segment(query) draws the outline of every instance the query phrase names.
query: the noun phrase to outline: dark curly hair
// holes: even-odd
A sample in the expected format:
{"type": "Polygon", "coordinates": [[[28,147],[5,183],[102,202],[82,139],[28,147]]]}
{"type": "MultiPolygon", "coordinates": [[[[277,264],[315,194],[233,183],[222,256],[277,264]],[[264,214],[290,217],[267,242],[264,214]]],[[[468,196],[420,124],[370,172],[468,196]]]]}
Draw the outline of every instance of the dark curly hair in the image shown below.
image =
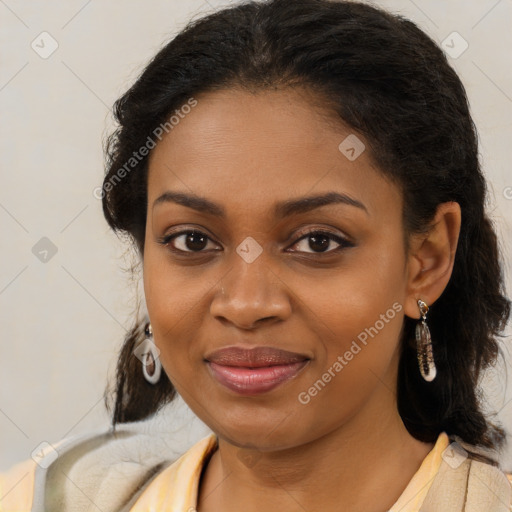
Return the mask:
{"type": "MultiPolygon", "coordinates": [[[[106,140],[107,169],[102,190],[103,213],[112,230],[129,238],[142,258],[144,247],[147,201],[147,155],[126,167],[136,150],[147,145],[156,127],[167,121],[170,115],[200,93],[237,87],[250,91],[301,86],[313,91],[317,100],[368,142],[368,149],[380,170],[402,189],[404,200],[403,218],[405,249],[409,234],[426,232],[440,203],[454,201],[461,206],[462,222],[452,275],[441,297],[430,307],[429,319],[438,377],[426,384],[418,370],[414,333],[416,321],[405,316],[402,332],[397,387],[398,410],[409,433],[420,441],[433,442],[442,430],[472,445],[495,449],[502,446],[506,434],[501,426],[491,423],[484,413],[480,380],[483,370],[493,364],[501,351],[498,341],[510,314],[510,302],[505,295],[498,241],[491,221],[485,211],[486,183],[479,164],[476,129],[471,117],[464,87],[439,47],[411,21],[362,3],[347,1],[311,0],[272,0],[262,2],[248,1],[192,21],[155,55],[132,87],[115,102],[114,111],[119,128],[106,140]]],[[[105,397],[108,408],[113,400],[112,424],[144,419],[175,397],[176,391],[165,373],[156,386],[145,382],[134,349],[144,336],[142,318],[137,318],[126,336],[118,362],[115,390],[106,389],[105,397]]]]}

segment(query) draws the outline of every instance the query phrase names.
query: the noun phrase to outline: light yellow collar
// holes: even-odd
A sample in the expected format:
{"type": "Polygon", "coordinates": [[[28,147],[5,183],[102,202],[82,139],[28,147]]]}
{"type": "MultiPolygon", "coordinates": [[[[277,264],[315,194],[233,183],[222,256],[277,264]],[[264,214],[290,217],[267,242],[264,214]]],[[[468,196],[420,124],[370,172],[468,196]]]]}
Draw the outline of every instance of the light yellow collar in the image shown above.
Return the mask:
{"type": "Polygon", "coordinates": [[[388,512],[418,512],[420,509],[442,462],[442,454],[449,444],[449,437],[445,432],[441,432],[433,448],[427,455],[420,466],[399,498],[388,512]]]}
{"type": "Polygon", "coordinates": [[[194,445],[177,460],[161,472],[150,484],[131,508],[129,512],[185,512],[195,510],[197,500],[200,476],[205,461],[217,448],[217,436],[212,432],[194,445]]]}

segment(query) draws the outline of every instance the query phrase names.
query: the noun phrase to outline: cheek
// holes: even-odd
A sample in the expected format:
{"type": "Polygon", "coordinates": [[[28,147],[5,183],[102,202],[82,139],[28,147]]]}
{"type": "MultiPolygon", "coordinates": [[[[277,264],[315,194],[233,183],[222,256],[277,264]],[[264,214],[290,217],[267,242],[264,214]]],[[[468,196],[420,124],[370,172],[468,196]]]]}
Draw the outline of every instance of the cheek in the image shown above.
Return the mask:
{"type": "Polygon", "coordinates": [[[338,375],[343,370],[344,377],[338,381],[348,380],[345,385],[354,388],[354,383],[368,378],[370,371],[380,376],[384,375],[398,346],[403,320],[404,281],[403,266],[404,262],[400,244],[389,243],[388,239],[351,255],[345,267],[334,271],[329,279],[313,279],[300,288],[309,292],[300,298],[308,307],[304,309],[310,317],[308,323],[316,325],[315,332],[321,346],[316,374],[320,376],[338,361],[338,365],[332,370],[338,375]]]}
{"type": "Polygon", "coordinates": [[[380,388],[384,395],[393,390],[400,336],[403,320],[403,307],[399,289],[391,274],[387,275],[382,267],[377,271],[354,272],[350,278],[326,281],[325,293],[312,298],[310,306],[315,313],[315,333],[317,337],[317,359],[297,396],[299,413],[313,418],[317,429],[324,431],[344,421],[361,409],[380,388]]]}
{"type": "Polygon", "coordinates": [[[144,261],[144,292],[149,316],[152,324],[154,340],[160,351],[160,359],[168,375],[172,375],[186,369],[190,352],[193,348],[193,342],[199,338],[201,333],[206,327],[202,325],[206,318],[209,298],[217,280],[212,272],[207,270],[206,266],[184,267],[171,263],[164,250],[148,248],[145,252],[144,261]]]}
{"type": "Polygon", "coordinates": [[[296,291],[300,298],[319,319],[319,327],[324,327],[328,334],[330,329],[335,336],[340,330],[354,335],[371,325],[395,303],[403,301],[405,287],[404,258],[400,244],[378,239],[369,242],[347,254],[340,266],[327,273],[313,273],[307,278],[301,278],[302,284],[290,274],[287,279],[294,279],[298,284],[296,291]]]}
{"type": "Polygon", "coordinates": [[[207,276],[203,270],[201,271],[199,266],[195,267],[183,267],[171,262],[170,256],[165,248],[155,247],[154,241],[145,247],[143,270],[145,298],[151,320],[156,326],[164,324],[170,327],[178,319],[183,317],[188,310],[192,309],[200,296],[205,293],[209,285],[207,276]],[[193,274],[204,274],[205,280],[193,278],[193,274]]]}

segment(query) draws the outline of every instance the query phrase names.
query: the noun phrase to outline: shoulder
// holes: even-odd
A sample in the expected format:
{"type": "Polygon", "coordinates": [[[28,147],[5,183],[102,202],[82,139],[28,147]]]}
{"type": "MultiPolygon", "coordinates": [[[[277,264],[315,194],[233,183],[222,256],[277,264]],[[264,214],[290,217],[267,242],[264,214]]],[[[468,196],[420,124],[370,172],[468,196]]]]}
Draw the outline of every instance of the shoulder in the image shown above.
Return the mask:
{"type": "Polygon", "coordinates": [[[85,510],[93,503],[101,506],[102,510],[118,510],[131,500],[165,467],[177,459],[203,434],[210,430],[202,427],[196,433],[169,431],[169,418],[164,422],[157,415],[143,421],[120,425],[115,431],[106,428],[83,436],[65,439],[49,447],[47,451],[35,460],[29,459],[19,463],[0,475],[0,512],[42,512],[46,510],[60,510],[64,511],[85,510]]]}
{"type": "Polygon", "coordinates": [[[476,460],[470,459],[470,466],[468,474],[467,495],[468,502],[472,504],[475,510],[488,510],[491,512],[508,512],[512,511],[512,475],[504,472],[498,467],[488,463],[476,460]]]}
{"type": "Polygon", "coordinates": [[[429,512],[454,511],[478,512],[484,510],[488,512],[510,512],[512,508],[512,475],[503,471],[498,465],[494,464],[477,448],[467,444],[459,442],[450,444],[443,453],[441,463],[427,495],[422,509],[429,512]]]}
{"type": "Polygon", "coordinates": [[[34,480],[36,464],[34,460],[30,459],[12,466],[10,470],[4,473],[0,473],[0,512],[17,511],[30,511],[32,506],[34,484],[34,480]]]}
{"type": "Polygon", "coordinates": [[[468,478],[467,485],[467,501],[474,504],[478,507],[474,510],[486,509],[487,506],[489,511],[501,511],[508,512],[512,511],[512,473],[504,470],[497,461],[497,453],[487,449],[463,443],[459,437],[456,441],[461,445],[467,449],[468,478]]]}

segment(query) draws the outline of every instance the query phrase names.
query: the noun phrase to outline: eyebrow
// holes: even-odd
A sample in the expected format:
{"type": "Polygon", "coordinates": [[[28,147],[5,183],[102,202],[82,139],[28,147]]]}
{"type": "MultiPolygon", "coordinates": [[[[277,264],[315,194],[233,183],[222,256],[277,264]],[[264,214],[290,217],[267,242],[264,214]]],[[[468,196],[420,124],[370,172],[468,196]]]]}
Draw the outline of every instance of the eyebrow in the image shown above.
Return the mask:
{"type": "MultiPolygon", "coordinates": [[[[325,206],[333,204],[342,204],[355,207],[365,211],[368,215],[368,211],[363,203],[343,193],[334,192],[330,192],[325,194],[319,195],[307,196],[296,199],[287,200],[277,203],[274,207],[274,216],[277,218],[282,218],[297,214],[304,213],[325,206]]],[[[222,218],[226,218],[226,213],[223,207],[205,198],[192,194],[170,191],[166,191],[155,200],[153,204],[153,208],[159,204],[171,202],[194,209],[201,212],[222,218]]]]}

